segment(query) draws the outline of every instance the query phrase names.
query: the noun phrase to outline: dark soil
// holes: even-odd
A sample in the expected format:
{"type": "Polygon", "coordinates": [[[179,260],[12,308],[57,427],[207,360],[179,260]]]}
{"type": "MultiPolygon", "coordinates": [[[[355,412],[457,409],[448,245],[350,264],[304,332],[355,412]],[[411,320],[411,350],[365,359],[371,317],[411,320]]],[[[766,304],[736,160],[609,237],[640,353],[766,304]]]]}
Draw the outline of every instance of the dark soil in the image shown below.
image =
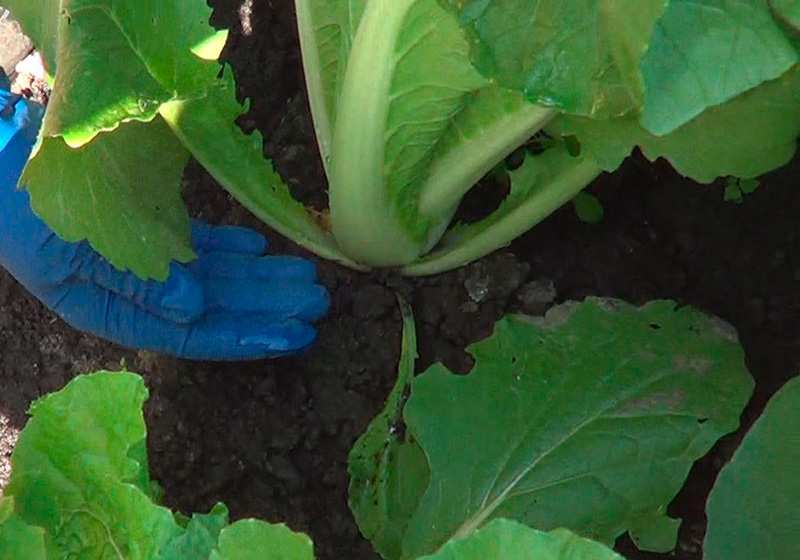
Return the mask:
{"type": "MultiPolygon", "coordinates": [[[[506,249],[458,271],[427,279],[404,279],[389,273],[358,274],[319,260],[318,271],[332,295],[332,312],[319,326],[319,342],[300,357],[241,363],[192,362],[128,350],[74,331],[27,294],[11,277],[0,271],[0,409],[20,428],[31,399],[61,387],[74,375],[103,368],[119,369],[122,363],[145,376],[152,394],[146,409],[152,475],[163,485],[165,505],[187,512],[208,510],[217,500],[226,502],[234,518],[257,517],[285,523],[312,536],[320,560],[378,558],[359,534],[346,504],[346,459],[353,442],[380,408],[393,382],[399,353],[400,320],[393,292],[400,291],[412,302],[418,324],[420,347],[419,371],[440,360],[456,372],[468,372],[471,362],[463,349],[468,343],[488,336],[495,321],[508,312],[542,313],[552,304],[591,295],[615,296],[639,305],[654,298],[671,298],[725,318],[738,329],[757,386],[739,432],[723,439],[694,469],[668,513],[685,519],[678,548],[671,556],[639,553],[624,536],[617,545],[629,559],[673,558],[699,560],[705,526],[704,503],[716,475],[771,395],[800,369],[800,202],[796,192],[800,160],[762,179],[762,187],[740,204],[723,202],[722,185],[702,186],[681,178],[668,166],[633,156],[617,173],[600,178],[590,189],[602,202],[606,214],[598,226],[581,223],[567,206],[506,249]]],[[[264,133],[266,150],[298,197],[319,207],[325,204],[324,183],[305,97],[291,0],[254,0],[249,17],[252,34],[245,34],[237,13],[239,1],[217,0],[213,23],[233,29],[224,56],[234,67],[241,94],[252,103],[240,124],[264,133]]],[[[185,174],[187,199],[195,215],[217,223],[239,223],[269,231],[224,193],[196,163],[185,174]]],[[[274,251],[310,255],[271,232],[274,251]]]]}

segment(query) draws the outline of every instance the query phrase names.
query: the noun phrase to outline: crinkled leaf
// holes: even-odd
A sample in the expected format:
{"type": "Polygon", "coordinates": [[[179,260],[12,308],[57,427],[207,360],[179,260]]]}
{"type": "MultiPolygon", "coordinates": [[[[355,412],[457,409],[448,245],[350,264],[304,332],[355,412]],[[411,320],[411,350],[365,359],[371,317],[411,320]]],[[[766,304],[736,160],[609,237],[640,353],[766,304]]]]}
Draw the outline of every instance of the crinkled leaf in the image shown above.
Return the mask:
{"type": "Polygon", "coordinates": [[[168,1],[146,6],[135,0],[10,0],[5,4],[30,34],[47,60],[50,72],[56,75],[56,84],[43,126],[44,136],[61,136],[73,147],[81,146],[101,131],[112,129],[129,119],[151,120],[160,104],[170,99],[201,96],[218,71],[218,66],[195,55],[192,51],[216,33],[208,24],[210,10],[203,0],[168,1]]]}
{"type": "Polygon", "coordinates": [[[31,408],[32,417],[21,433],[12,457],[12,478],[4,493],[14,498],[16,514],[27,524],[39,527],[45,530],[49,558],[92,558],[114,560],[122,558],[152,558],[161,547],[181,532],[170,511],[151,502],[146,489],[140,486],[143,466],[131,457],[131,450],[146,437],[142,408],[147,392],[140,377],[126,372],[119,373],[101,372],[90,376],[80,376],[68,384],[62,391],[40,398],[31,408]]]}
{"type": "Polygon", "coordinates": [[[655,28],[649,50],[641,65],[647,87],[641,122],[645,129],[659,136],[670,133],[711,107],[722,104],[766,81],[777,79],[800,60],[800,55],[770,13],[767,0],[671,0],[668,9],[655,28]]]}
{"type": "Polygon", "coordinates": [[[709,183],[719,176],[734,176],[742,178],[753,178],[786,164],[793,156],[797,148],[797,138],[800,133],[800,64],[779,79],[765,83],[724,104],[708,109],[701,115],[666,136],[655,137],[630,118],[604,122],[575,118],[566,119],[564,132],[576,135],[581,143],[582,153],[594,158],[608,171],[614,171],[637,144],[652,161],[663,156],[681,173],[699,182],[709,183]]]}
{"type": "Polygon", "coordinates": [[[666,4],[665,0],[508,0],[492,2],[481,0],[458,1],[445,0],[458,11],[461,22],[472,38],[474,59],[479,70],[506,87],[525,91],[532,101],[551,105],[568,113],[604,118],[623,114],[641,105],[643,84],[639,64],[647,48],[654,24],[663,12],[666,4]]]}
{"type": "Polygon", "coordinates": [[[216,547],[220,533],[228,524],[228,509],[223,503],[217,503],[208,514],[194,514],[185,524],[185,531],[164,546],[158,553],[155,560],[208,560],[211,551],[216,547]]]}
{"type": "Polygon", "coordinates": [[[675,525],[664,520],[666,507],[682,485],[691,466],[722,435],[733,430],[754,385],[745,367],[743,353],[730,327],[691,308],[676,309],[671,301],[656,301],[639,308],[613,300],[590,298],[581,303],[558,306],[543,319],[510,316],[498,322],[492,337],[468,347],[477,362],[468,376],[456,376],[438,364],[414,380],[404,415],[409,433],[416,436],[429,461],[431,482],[409,524],[403,543],[403,558],[415,558],[436,549],[452,537],[465,537],[494,517],[512,518],[543,530],[565,527],[608,544],[629,528],[642,548],[664,550],[675,525]]]}
{"type": "Polygon", "coordinates": [[[210,560],[314,560],[313,544],[307,536],[301,533],[295,533],[283,524],[278,525],[270,524],[260,520],[249,519],[239,521],[222,530],[219,539],[218,548],[211,552],[210,560]]]}
{"type": "Polygon", "coordinates": [[[119,269],[128,268],[140,277],[162,280],[168,276],[170,260],[188,261],[195,256],[191,247],[189,218],[180,196],[180,183],[182,171],[189,153],[159,117],[150,123],[129,122],[112,133],[104,133],[79,149],[69,148],[61,138],[46,138],[24,172],[21,181],[30,191],[34,211],[61,237],[68,241],[88,240],[94,248],[119,269]]]}
{"type": "Polygon", "coordinates": [[[348,457],[348,470],[351,477],[348,502],[361,532],[384,558],[399,558],[401,554],[401,544],[407,523],[427,486],[429,475],[425,456],[413,437],[407,434],[402,416],[404,406],[409,394],[417,355],[415,327],[411,310],[407,303],[400,301],[403,320],[403,335],[400,361],[397,380],[381,414],[375,417],[366,430],[355,443],[348,457]]]}
{"type": "Polygon", "coordinates": [[[341,252],[331,234],[318,225],[303,205],[294,199],[269,160],[263,157],[263,139],[258,131],[247,136],[236,124],[236,119],[244,110],[236,100],[232,73],[228,70],[203,99],[171,102],[163,106],[160,113],[195,158],[230,192],[244,205],[271,227],[321,256],[338,261],[349,266],[358,267],[341,252]]]}
{"type": "Polygon", "coordinates": [[[463,540],[454,540],[447,543],[435,554],[418,559],[421,560],[591,560],[624,560],[620,556],[602,544],[576,535],[565,529],[557,529],[548,533],[535,530],[514,521],[503,519],[496,519],[463,540]]]}
{"type": "Polygon", "coordinates": [[[784,560],[800,557],[800,478],[797,473],[800,461],[800,377],[795,377],[777,392],[768,403],[766,409],[750,430],[729,464],[721,471],[709,499],[707,508],[708,528],[703,547],[705,560],[784,560]]]}

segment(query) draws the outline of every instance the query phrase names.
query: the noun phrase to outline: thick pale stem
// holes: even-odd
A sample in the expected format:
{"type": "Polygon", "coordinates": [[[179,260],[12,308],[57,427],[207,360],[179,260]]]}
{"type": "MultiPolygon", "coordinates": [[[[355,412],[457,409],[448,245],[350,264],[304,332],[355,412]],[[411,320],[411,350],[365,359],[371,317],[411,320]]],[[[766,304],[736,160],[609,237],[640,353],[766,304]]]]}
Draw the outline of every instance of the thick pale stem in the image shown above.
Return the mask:
{"type": "Polygon", "coordinates": [[[385,164],[385,133],[390,104],[389,94],[395,67],[395,49],[405,15],[415,0],[370,0],[365,9],[355,36],[347,66],[338,107],[329,167],[331,223],[334,234],[344,251],[356,260],[378,266],[392,266],[404,264],[419,256],[422,249],[408,234],[393,211],[386,191],[385,164]]]}
{"type": "Polygon", "coordinates": [[[556,110],[533,104],[524,104],[517,110],[507,114],[482,131],[479,135],[463,141],[459,146],[434,162],[420,196],[420,212],[429,219],[436,220],[452,213],[466,192],[496,165],[537,132],[543,128],[558,114],[556,110]]]}
{"type": "Polygon", "coordinates": [[[602,168],[588,158],[577,162],[560,175],[554,177],[549,183],[539,186],[527,201],[491,226],[470,239],[461,240],[453,246],[438,250],[419,261],[405,266],[401,270],[404,275],[417,276],[438,274],[458,267],[482,257],[506,245],[543,220],[571,199],[602,172],[602,168]]]}

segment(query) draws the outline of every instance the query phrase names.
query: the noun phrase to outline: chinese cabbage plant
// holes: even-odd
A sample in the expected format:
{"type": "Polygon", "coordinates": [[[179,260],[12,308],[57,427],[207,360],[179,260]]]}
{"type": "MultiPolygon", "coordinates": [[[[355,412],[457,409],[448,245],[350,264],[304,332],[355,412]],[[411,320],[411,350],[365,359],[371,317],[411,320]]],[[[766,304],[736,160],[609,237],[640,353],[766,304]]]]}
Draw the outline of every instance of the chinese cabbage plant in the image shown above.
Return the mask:
{"type": "Polygon", "coordinates": [[[260,136],[245,136],[232,122],[241,111],[229,75],[218,76],[209,42],[208,9],[202,0],[171,0],[155,3],[132,0],[10,0],[9,7],[43,50],[56,78],[54,99],[45,118],[42,147],[25,173],[35,211],[67,239],[87,238],[118,267],[127,267],[144,276],[164,277],[169,259],[189,260],[188,225],[171,168],[192,153],[233,195],[275,229],[321,255],[354,267],[391,266],[410,274],[431,274],[456,267],[504,246],[570,200],[602,172],[613,172],[637,145],[651,159],[665,156],[680,173],[704,183],[723,175],[749,179],[786,164],[795,152],[800,128],[800,78],[797,1],[716,0],[295,0],[305,75],[319,148],[329,181],[330,231],[318,224],[292,196],[262,154],[260,136]],[[474,224],[450,224],[462,198],[484,174],[497,169],[510,174],[511,190],[498,208],[474,224]],[[538,133],[553,139],[542,153],[528,154],[520,167],[510,172],[502,166],[507,155],[538,133]],[[123,135],[138,123],[144,121],[153,143],[123,135]],[[99,167],[89,185],[83,176],[86,165],[99,167]],[[118,53],[110,69],[109,48],[118,53]],[[134,165],[115,165],[129,157],[134,165]]]}

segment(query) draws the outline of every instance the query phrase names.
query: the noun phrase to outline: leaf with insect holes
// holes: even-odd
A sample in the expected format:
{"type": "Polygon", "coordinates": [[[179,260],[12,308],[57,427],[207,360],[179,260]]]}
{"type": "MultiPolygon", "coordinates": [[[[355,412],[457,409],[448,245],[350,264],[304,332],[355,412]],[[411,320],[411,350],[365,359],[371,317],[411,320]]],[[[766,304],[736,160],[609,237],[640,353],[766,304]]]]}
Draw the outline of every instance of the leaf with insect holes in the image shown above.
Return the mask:
{"type": "Polygon", "coordinates": [[[471,374],[456,377],[439,363],[414,379],[404,413],[407,431],[424,451],[430,471],[430,483],[407,525],[399,558],[410,559],[431,553],[453,537],[466,537],[494,518],[511,518],[542,530],[563,527],[608,544],[627,529],[641,548],[664,551],[674,546],[678,522],[666,517],[666,507],[683,483],[694,461],[706,453],[720,436],[734,430],[754,385],[745,367],[743,352],[730,327],[691,308],[676,309],[672,301],[655,301],[639,308],[614,300],[591,298],[552,309],[544,319],[510,316],[498,322],[492,336],[467,348],[476,360],[471,374]]]}

